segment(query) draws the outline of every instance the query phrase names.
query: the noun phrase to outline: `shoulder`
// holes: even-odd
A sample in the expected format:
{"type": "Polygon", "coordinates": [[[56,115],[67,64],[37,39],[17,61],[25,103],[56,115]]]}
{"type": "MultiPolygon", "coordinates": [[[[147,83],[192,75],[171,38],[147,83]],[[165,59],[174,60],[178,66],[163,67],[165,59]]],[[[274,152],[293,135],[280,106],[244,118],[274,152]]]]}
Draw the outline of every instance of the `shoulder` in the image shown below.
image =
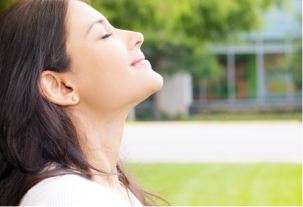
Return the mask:
{"type": "Polygon", "coordinates": [[[28,191],[24,196],[19,205],[33,206],[37,205],[48,206],[57,206],[61,205],[70,206],[94,206],[98,205],[115,206],[117,205],[126,207],[127,203],[117,195],[104,187],[80,176],[70,174],[72,175],[65,175],[49,178],[42,181],[37,184],[28,191]]]}

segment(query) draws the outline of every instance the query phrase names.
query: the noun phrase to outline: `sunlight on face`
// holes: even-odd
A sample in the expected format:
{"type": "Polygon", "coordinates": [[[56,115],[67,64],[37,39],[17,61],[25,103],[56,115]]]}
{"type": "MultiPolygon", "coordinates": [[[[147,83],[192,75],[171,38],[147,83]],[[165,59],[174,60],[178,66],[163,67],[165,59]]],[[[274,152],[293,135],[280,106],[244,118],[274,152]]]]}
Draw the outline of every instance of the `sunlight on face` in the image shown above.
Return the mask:
{"type": "Polygon", "coordinates": [[[144,56],[140,49],[143,42],[143,37],[141,33],[117,29],[112,26],[103,15],[85,3],[78,1],[71,1],[68,8],[67,25],[68,34],[67,51],[71,58],[72,62],[71,70],[67,73],[77,86],[77,90],[82,104],[97,110],[113,110],[118,109],[127,105],[131,108],[136,105],[161,88],[163,84],[163,79],[159,74],[152,70],[150,63],[146,60],[144,60],[144,56]]]}

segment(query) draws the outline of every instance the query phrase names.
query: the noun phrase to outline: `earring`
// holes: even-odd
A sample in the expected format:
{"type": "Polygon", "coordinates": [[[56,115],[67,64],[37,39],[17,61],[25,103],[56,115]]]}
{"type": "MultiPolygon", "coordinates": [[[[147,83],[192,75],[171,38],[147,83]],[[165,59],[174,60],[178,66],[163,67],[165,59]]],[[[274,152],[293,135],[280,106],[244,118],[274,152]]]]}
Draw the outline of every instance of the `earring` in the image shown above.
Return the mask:
{"type": "Polygon", "coordinates": [[[77,96],[73,96],[72,99],[73,101],[77,101],[77,96]]]}

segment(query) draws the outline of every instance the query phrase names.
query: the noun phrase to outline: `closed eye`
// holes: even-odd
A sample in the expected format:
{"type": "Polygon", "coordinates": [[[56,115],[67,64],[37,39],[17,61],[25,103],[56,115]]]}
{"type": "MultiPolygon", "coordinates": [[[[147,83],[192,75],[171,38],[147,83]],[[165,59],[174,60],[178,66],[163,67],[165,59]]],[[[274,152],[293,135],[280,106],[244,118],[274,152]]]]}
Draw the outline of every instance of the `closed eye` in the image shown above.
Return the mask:
{"type": "Polygon", "coordinates": [[[106,34],[106,35],[101,38],[104,39],[105,39],[111,36],[113,34],[106,34]]]}

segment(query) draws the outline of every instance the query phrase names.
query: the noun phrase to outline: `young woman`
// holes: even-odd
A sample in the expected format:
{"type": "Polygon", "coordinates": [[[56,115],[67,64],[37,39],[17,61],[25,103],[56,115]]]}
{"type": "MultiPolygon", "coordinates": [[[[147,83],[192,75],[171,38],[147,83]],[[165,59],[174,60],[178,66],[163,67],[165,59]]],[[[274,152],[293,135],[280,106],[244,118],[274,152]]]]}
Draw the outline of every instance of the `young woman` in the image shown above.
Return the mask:
{"type": "Polygon", "coordinates": [[[115,29],[104,16],[85,3],[77,0],[21,0],[2,13],[0,17],[0,181],[0,205],[74,205],[139,206],[152,204],[151,194],[141,189],[126,173],[118,160],[124,124],[129,111],[136,105],[161,88],[163,83],[162,77],[153,70],[140,49],[144,39],[141,33],[115,29]]]}

